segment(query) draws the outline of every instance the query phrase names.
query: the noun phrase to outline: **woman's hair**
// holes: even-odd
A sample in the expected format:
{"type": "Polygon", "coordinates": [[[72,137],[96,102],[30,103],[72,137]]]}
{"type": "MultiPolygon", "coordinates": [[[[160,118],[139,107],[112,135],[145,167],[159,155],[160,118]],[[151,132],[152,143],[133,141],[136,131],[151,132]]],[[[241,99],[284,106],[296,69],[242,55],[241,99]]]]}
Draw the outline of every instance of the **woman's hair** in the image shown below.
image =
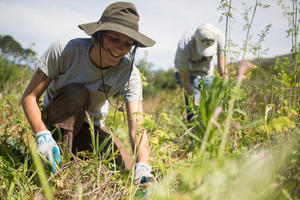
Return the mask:
{"type": "Polygon", "coordinates": [[[102,40],[102,37],[105,31],[99,31],[95,32],[92,36],[92,38],[93,44],[98,43],[99,43],[100,40],[100,43],[102,43],[101,38],[102,40]]]}

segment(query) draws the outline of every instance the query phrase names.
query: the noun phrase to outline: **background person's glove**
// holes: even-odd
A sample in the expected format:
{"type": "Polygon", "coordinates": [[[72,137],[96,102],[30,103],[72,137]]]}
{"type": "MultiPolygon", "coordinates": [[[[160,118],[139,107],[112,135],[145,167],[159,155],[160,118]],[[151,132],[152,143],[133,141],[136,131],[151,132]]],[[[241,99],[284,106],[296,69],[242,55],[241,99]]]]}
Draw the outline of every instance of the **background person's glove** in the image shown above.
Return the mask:
{"type": "Polygon", "coordinates": [[[50,131],[46,130],[48,131],[42,131],[37,133],[35,137],[36,140],[37,150],[40,153],[51,163],[52,167],[52,172],[55,173],[57,168],[57,163],[58,165],[61,161],[60,153],[59,148],[52,136],[50,131]]]}
{"type": "Polygon", "coordinates": [[[138,162],[135,166],[135,173],[134,178],[135,184],[139,185],[140,184],[145,184],[150,183],[153,179],[153,175],[151,173],[150,167],[146,164],[142,162],[138,162]]]}

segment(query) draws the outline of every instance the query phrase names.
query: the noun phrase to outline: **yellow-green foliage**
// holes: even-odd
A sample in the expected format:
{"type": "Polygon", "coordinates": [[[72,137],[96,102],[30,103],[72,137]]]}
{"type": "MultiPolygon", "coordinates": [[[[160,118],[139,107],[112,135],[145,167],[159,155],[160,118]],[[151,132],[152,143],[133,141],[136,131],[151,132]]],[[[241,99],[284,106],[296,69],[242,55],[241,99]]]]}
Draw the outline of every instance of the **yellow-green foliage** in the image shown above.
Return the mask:
{"type": "MultiPolygon", "coordinates": [[[[237,157],[229,157],[224,160],[209,160],[206,156],[196,157],[194,161],[187,166],[183,164],[171,172],[167,175],[157,184],[151,189],[151,199],[186,199],[190,200],[197,199],[216,199],[214,200],[229,199],[235,200],[242,199],[248,200],[257,199],[285,199],[290,196],[287,191],[281,187],[275,177],[279,176],[278,172],[285,167],[282,163],[299,162],[299,160],[291,159],[290,156],[295,155],[295,151],[299,148],[299,138],[295,141],[289,140],[287,143],[274,148],[274,152],[259,151],[245,154],[237,157]]],[[[299,137],[299,133],[295,136],[299,137]]]]}
{"type": "MultiPolygon", "coordinates": [[[[255,82],[253,78],[254,72],[247,76],[240,88],[232,90],[235,85],[234,72],[228,83],[218,77],[211,90],[202,95],[206,106],[192,106],[195,116],[193,123],[187,125],[186,118],[183,91],[179,86],[172,89],[170,84],[163,85],[170,88],[167,92],[156,84],[156,92],[150,95],[158,94],[156,98],[157,102],[156,107],[151,107],[149,101],[143,105],[152,113],[136,113],[137,117],[143,115],[144,121],[138,125],[138,132],[146,130],[148,134],[150,143],[150,165],[155,178],[154,184],[147,199],[280,199],[299,199],[299,168],[300,164],[299,143],[299,106],[292,101],[298,101],[290,94],[300,88],[289,85],[289,73],[285,72],[284,84],[276,81],[284,67],[277,62],[278,69],[274,75],[269,72],[261,71],[255,82]],[[224,146],[224,156],[220,159],[217,154],[219,150],[224,128],[225,120],[231,111],[232,118],[224,146]],[[219,126],[212,126],[210,120],[216,107],[222,106],[223,111],[216,120],[219,126]],[[206,148],[199,154],[205,132],[206,148]],[[231,99],[235,99],[232,110],[228,109],[228,105],[231,99]],[[270,93],[274,95],[268,99],[258,98],[270,93]]],[[[10,74],[0,88],[0,199],[27,199],[42,198],[46,197],[56,199],[135,199],[135,194],[138,190],[133,184],[132,171],[128,172],[115,166],[97,153],[96,142],[94,146],[95,152],[82,152],[69,159],[63,158],[58,173],[53,175],[43,164],[34,168],[32,155],[29,151],[29,143],[33,144],[32,132],[23,112],[20,103],[21,97],[28,82],[27,71],[16,66],[15,72],[10,74]],[[12,78],[13,74],[17,74],[16,78],[12,78]],[[45,179],[49,184],[49,188],[46,183],[45,179]]],[[[126,114],[115,110],[111,107],[105,125],[123,142],[130,152],[126,114]]],[[[162,83],[167,83],[174,72],[170,71],[161,75],[162,83]]],[[[111,98],[113,105],[119,107],[118,100],[111,98]]],[[[152,80],[147,76],[149,87],[153,84],[152,80]]]]}
{"type": "Polygon", "coordinates": [[[295,124],[288,118],[284,116],[280,116],[282,117],[275,118],[270,122],[269,126],[271,131],[284,132],[286,132],[290,130],[291,129],[295,128],[295,124]]]}
{"type": "Polygon", "coordinates": [[[277,118],[273,118],[269,124],[267,125],[263,125],[258,128],[258,132],[260,132],[265,133],[269,135],[277,133],[287,132],[294,128],[295,128],[295,124],[288,118],[284,116],[281,116],[277,118]]]}

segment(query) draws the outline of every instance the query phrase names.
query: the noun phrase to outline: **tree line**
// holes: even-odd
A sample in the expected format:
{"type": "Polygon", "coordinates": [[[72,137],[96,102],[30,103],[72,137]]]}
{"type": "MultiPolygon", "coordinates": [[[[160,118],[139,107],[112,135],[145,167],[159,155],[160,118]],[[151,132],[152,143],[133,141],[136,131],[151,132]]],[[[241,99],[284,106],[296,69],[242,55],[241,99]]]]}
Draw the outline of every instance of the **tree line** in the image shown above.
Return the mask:
{"type": "MultiPolygon", "coordinates": [[[[12,36],[8,35],[0,35],[0,48],[1,56],[13,63],[16,64],[23,64],[27,65],[32,63],[31,62],[35,59],[36,53],[30,48],[23,48],[20,43],[15,40],[12,36]]],[[[31,44],[34,45],[34,44],[35,43],[31,44]]]]}

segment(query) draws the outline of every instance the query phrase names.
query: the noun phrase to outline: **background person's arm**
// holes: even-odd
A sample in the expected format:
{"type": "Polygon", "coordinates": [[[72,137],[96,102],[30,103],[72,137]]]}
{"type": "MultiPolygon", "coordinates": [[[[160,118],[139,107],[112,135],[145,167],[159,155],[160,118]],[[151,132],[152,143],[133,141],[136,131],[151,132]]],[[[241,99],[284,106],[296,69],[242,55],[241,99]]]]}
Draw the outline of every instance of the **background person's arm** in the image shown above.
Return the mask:
{"type": "Polygon", "coordinates": [[[192,95],[193,93],[193,87],[191,83],[190,82],[190,74],[188,70],[189,69],[179,69],[179,72],[182,84],[184,88],[188,95],[192,95]]]}
{"type": "Polygon", "coordinates": [[[228,72],[227,70],[225,56],[223,55],[219,55],[218,58],[218,72],[221,76],[225,76],[226,80],[228,80],[228,72]]]}

